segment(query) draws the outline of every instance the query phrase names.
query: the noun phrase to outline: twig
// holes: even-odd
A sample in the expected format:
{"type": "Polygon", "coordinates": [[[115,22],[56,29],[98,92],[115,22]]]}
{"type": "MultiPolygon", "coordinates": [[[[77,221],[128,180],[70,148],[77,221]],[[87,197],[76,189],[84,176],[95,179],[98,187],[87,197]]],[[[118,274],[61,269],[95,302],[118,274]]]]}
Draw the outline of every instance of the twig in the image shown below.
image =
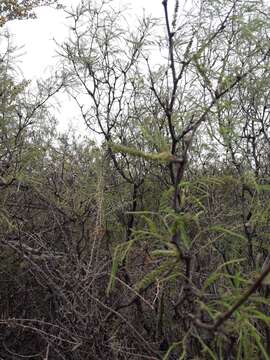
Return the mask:
{"type": "Polygon", "coordinates": [[[235,304],[227,311],[219,316],[213,324],[210,324],[202,322],[198,319],[195,319],[193,315],[190,315],[195,321],[196,324],[201,327],[211,330],[215,331],[216,330],[226,321],[230,318],[237,309],[247,301],[250,297],[262,284],[264,280],[270,272],[270,261],[268,264],[262,272],[261,274],[254,282],[249,288],[235,304]]]}

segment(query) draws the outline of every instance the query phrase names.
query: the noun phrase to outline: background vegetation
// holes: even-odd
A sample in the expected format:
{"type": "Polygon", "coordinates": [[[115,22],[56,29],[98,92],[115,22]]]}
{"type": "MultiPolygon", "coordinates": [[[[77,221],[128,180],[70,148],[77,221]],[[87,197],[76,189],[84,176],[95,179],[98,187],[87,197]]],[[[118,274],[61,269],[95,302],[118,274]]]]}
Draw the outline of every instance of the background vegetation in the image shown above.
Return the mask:
{"type": "MultiPolygon", "coordinates": [[[[0,88],[0,314],[0,358],[5,359],[194,359],[270,359],[269,272],[270,161],[269,46],[269,7],[261,1],[221,0],[190,2],[186,11],[179,1],[162,0],[164,19],[156,19],[146,16],[138,20],[136,25],[130,25],[125,12],[116,11],[111,1],[82,2],[75,11],[68,11],[73,22],[69,39],[59,47],[59,75],[38,84],[34,91],[28,80],[18,81],[14,59],[15,51],[5,30],[1,29],[0,88]],[[57,135],[56,123],[48,100],[59,91],[66,91],[78,106],[91,134],[98,134],[98,143],[71,135],[57,135]]],[[[5,0],[0,5],[2,22],[31,16],[34,7],[42,2],[5,0]]]]}

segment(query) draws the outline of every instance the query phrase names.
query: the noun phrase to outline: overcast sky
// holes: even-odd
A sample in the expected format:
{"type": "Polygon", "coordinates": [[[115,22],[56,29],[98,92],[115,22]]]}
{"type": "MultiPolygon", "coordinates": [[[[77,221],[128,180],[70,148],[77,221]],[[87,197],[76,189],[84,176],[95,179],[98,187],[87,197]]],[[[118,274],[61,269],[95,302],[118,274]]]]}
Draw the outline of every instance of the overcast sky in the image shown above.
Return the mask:
{"type": "MultiPolygon", "coordinates": [[[[9,22],[7,26],[13,37],[14,44],[24,47],[19,52],[23,54],[20,59],[20,66],[26,79],[33,79],[43,77],[50,74],[57,60],[55,55],[56,45],[55,41],[60,43],[69,35],[68,26],[68,21],[66,13],[61,10],[57,10],[47,7],[37,9],[37,19],[34,19],[9,22]]],[[[126,0],[114,0],[116,7],[128,5],[127,6],[132,9],[131,16],[135,19],[143,13],[144,8],[147,14],[151,13],[154,16],[162,16],[162,0],[138,0],[134,1],[126,0]]],[[[61,107],[56,115],[60,122],[60,128],[65,129],[70,122],[76,128],[82,128],[82,122],[76,109],[65,99],[64,103],[61,107]]],[[[80,0],[62,0],[61,3],[68,8],[75,7],[79,4],[80,0]]]]}
{"type": "MultiPolygon", "coordinates": [[[[68,21],[67,16],[64,11],[54,9],[47,7],[40,8],[36,11],[38,18],[33,20],[13,21],[8,23],[8,28],[14,36],[15,43],[19,45],[24,45],[24,55],[21,59],[21,67],[26,77],[41,76],[44,72],[45,69],[54,64],[55,58],[55,40],[60,42],[68,36],[68,21]]],[[[137,0],[132,2],[128,0],[114,0],[116,6],[124,6],[126,5],[133,9],[134,19],[143,12],[144,8],[147,13],[151,13],[156,16],[162,15],[162,7],[161,0],[137,0]]],[[[71,7],[76,7],[80,2],[79,0],[64,0],[60,2],[68,8],[71,7]]]]}

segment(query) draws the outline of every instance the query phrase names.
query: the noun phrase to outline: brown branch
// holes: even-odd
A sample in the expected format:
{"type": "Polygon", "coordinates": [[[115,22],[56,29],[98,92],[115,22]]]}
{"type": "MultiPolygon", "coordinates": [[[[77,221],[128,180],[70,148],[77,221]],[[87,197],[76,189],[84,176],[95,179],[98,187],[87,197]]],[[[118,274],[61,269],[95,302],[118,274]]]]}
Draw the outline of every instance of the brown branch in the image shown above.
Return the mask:
{"type": "Polygon", "coordinates": [[[269,262],[261,274],[254,282],[249,288],[232,307],[224,313],[219,316],[213,324],[210,324],[202,322],[198,319],[194,319],[193,315],[190,315],[191,318],[193,318],[198,326],[214,331],[215,331],[229,319],[240,306],[242,306],[250,297],[263,283],[263,282],[270,272],[270,262],[269,262]]]}
{"type": "Polygon", "coordinates": [[[264,62],[266,58],[270,55],[270,49],[268,49],[259,62],[244,73],[236,76],[233,82],[220,92],[216,94],[215,98],[214,98],[197,121],[194,122],[189,124],[176,139],[178,141],[184,137],[187,133],[191,132],[194,134],[195,132],[203,122],[205,122],[206,118],[210,111],[217,103],[221,98],[232,90],[238,84],[254,71],[260,64],[264,62]]]}

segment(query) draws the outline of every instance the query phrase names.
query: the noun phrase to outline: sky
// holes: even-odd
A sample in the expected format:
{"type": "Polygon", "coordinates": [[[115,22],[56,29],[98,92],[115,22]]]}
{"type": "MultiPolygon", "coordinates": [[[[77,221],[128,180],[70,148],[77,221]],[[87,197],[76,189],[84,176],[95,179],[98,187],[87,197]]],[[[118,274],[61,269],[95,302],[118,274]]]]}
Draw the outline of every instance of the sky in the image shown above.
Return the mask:
{"type": "MultiPolygon", "coordinates": [[[[69,36],[68,21],[67,15],[64,11],[46,7],[36,9],[37,19],[21,20],[12,21],[7,24],[7,28],[12,35],[12,39],[14,44],[21,48],[19,52],[21,55],[19,59],[19,65],[25,78],[35,81],[35,79],[44,78],[48,77],[54,70],[54,66],[58,60],[56,54],[57,43],[63,42],[69,36]]],[[[56,116],[59,121],[59,130],[65,130],[71,125],[81,131],[85,131],[84,125],[77,109],[66,96],[62,95],[58,98],[61,105],[56,112],[56,116]]],[[[131,9],[130,13],[134,20],[143,13],[143,11],[156,17],[162,16],[162,0],[138,0],[134,1],[124,0],[114,0],[115,6],[119,7],[126,6],[131,9]]],[[[79,4],[80,0],[62,0],[61,2],[66,8],[75,7],[79,4]]]]}
{"type": "MultiPolygon", "coordinates": [[[[37,19],[15,21],[9,22],[8,27],[9,31],[13,34],[13,39],[16,44],[20,45],[24,45],[24,55],[21,59],[21,68],[26,76],[36,76],[38,77],[43,74],[45,69],[49,70],[49,67],[53,65],[56,60],[55,57],[55,50],[56,46],[55,41],[60,42],[68,36],[68,18],[64,11],[46,7],[36,9],[37,19]]],[[[113,0],[117,7],[126,5],[134,10],[134,19],[142,13],[144,8],[147,13],[151,13],[156,16],[158,15],[162,16],[162,7],[161,0],[137,0],[132,2],[128,0],[113,0]]],[[[71,7],[75,7],[79,4],[80,0],[59,0],[68,10],[71,7]]]]}

